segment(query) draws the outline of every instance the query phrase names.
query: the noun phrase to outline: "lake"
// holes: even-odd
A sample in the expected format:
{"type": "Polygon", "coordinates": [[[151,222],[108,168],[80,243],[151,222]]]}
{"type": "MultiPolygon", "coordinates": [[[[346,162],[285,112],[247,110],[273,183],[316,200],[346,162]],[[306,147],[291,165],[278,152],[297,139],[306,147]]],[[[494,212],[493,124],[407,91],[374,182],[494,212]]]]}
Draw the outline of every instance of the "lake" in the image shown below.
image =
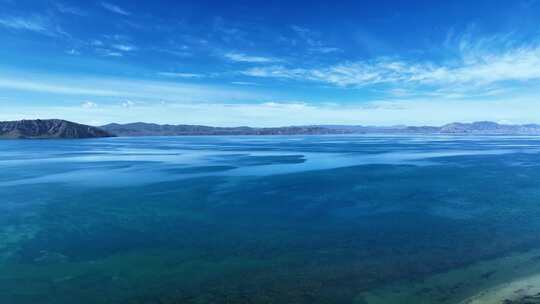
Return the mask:
{"type": "Polygon", "coordinates": [[[540,264],[540,137],[469,136],[350,136],[170,137],[113,138],[82,140],[0,140],[0,303],[12,304],[117,303],[127,304],[212,303],[344,303],[367,304],[400,303],[498,303],[536,294],[540,264]]]}

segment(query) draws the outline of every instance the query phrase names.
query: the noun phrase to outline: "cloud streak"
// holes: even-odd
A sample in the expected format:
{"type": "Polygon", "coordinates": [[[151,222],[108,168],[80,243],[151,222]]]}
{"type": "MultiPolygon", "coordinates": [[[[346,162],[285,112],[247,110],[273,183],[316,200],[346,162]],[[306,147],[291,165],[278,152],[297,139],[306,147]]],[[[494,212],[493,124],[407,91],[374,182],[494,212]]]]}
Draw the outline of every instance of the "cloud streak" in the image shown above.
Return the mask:
{"type": "Polygon", "coordinates": [[[60,36],[67,35],[60,27],[52,25],[50,21],[46,18],[38,15],[34,15],[26,17],[14,16],[10,16],[0,17],[0,26],[2,26],[9,29],[21,31],[27,31],[49,36],[55,37],[60,36]]]}
{"type": "Polygon", "coordinates": [[[82,108],[87,109],[97,108],[98,107],[97,103],[90,101],[86,101],[81,104],[81,106],[82,108]]]}
{"type": "Polygon", "coordinates": [[[250,56],[245,54],[239,53],[228,53],[224,55],[228,60],[236,62],[257,63],[264,63],[279,62],[283,60],[281,60],[277,58],[268,57],[254,56],[250,56]]]}
{"type": "Polygon", "coordinates": [[[40,93],[44,96],[50,95],[55,96],[78,96],[86,99],[95,97],[104,98],[108,100],[120,98],[134,100],[136,99],[154,101],[171,100],[189,102],[224,102],[238,100],[255,100],[263,96],[246,89],[241,90],[233,88],[215,85],[199,85],[173,82],[114,78],[103,77],[99,78],[85,77],[55,77],[27,74],[23,76],[11,73],[0,73],[0,88],[5,93],[9,91],[20,92],[16,94],[21,97],[23,93],[40,93]]]}
{"type": "Polygon", "coordinates": [[[103,8],[111,12],[122,15],[127,16],[131,15],[131,13],[124,9],[114,4],[107,2],[102,2],[101,5],[103,8]]]}
{"type": "Polygon", "coordinates": [[[157,74],[164,77],[177,78],[186,78],[188,79],[201,78],[205,76],[201,74],[189,73],[171,72],[161,72],[157,74]]]}
{"type": "Polygon", "coordinates": [[[59,3],[55,3],[55,6],[58,11],[64,14],[69,14],[79,16],[86,16],[88,15],[86,12],[79,8],[71,6],[69,6],[63,3],[57,2],[59,3]]]}
{"type": "Polygon", "coordinates": [[[125,52],[129,52],[134,51],[138,48],[132,45],[122,44],[115,44],[111,46],[113,47],[111,48],[125,52]]]}

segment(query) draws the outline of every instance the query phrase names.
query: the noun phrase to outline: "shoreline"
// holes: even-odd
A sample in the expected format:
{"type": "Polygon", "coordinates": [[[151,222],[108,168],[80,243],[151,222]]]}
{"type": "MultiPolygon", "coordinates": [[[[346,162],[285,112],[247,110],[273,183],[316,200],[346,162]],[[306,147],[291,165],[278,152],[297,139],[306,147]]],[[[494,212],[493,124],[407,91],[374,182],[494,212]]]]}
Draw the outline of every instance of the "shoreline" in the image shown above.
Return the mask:
{"type": "MultiPolygon", "coordinates": [[[[480,261],[474,264],[430,276],[414,282],[402,281],[375,289],[358,295],[356,304],[384,304],[391,303],[410,304],[431,303],[454,304],[512,304],[533,303],[537,302],[525,302],[540,294],[540,249],[532,249],[525,252],[513,252],[504,257],[480,261]]],[[[540,303],[540,297],[534,299],[540,303]]]]}
{"type": "Polygon", "coordinates": [[[532,303],[528,300],[534,299],[540,304],[540,274],[532,275],[532,276],[508,282],[485,290],[472,297],[468,298],[458,304],[483,304],[500,303],[509,304],[532,303]]]}

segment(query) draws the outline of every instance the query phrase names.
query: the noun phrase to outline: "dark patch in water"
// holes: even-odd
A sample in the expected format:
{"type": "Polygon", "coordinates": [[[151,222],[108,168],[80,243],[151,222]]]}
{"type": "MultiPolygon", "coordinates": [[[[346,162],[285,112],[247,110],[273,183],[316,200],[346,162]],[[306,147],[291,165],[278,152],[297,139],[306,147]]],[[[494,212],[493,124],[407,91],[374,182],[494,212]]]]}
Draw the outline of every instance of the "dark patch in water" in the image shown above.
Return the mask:
{"type": "Polygon", "coordinates": [[[481,277],[483,279],[488,279],[492,277],[496,272],[497,274],[497,271],[493,270],[495,271],[489,271],[482,274],[481,277]]]}

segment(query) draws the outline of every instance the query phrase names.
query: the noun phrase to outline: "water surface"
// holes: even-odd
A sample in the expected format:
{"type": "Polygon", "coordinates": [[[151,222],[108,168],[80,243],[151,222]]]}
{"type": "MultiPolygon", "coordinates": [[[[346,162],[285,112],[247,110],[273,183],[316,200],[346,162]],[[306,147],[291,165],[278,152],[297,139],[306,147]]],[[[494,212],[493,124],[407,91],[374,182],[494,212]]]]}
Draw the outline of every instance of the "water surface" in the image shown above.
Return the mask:
{"type": "Polygon", "coordinates": [[[0,303],[134,303],[458,303],[500,283],[540,273],[540,137],[368,136],[293,136],[239,137],[171,137],[76,140],[0,141],[0,303]]]}

